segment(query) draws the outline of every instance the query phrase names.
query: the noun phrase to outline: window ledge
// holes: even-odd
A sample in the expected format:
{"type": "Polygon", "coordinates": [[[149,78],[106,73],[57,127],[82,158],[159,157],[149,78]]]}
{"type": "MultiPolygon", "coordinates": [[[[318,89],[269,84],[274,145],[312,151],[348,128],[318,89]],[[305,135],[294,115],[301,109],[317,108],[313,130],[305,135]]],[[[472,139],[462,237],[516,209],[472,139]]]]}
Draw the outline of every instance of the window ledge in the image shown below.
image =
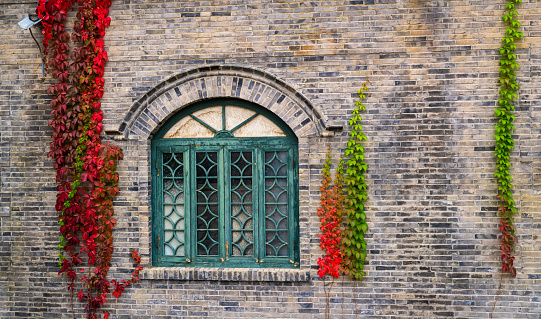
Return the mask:
{"type": "Polygon", "coordinates": [[[310,271],[299,269],[270,269],[248,268],[188,268],[174,267],[162,268],[154,267],[156,268],[144,269],[139,273],[142,280],[182,280],[205,281],[247,281],[270,282],[301,282],[310,281],[310,271]]]}

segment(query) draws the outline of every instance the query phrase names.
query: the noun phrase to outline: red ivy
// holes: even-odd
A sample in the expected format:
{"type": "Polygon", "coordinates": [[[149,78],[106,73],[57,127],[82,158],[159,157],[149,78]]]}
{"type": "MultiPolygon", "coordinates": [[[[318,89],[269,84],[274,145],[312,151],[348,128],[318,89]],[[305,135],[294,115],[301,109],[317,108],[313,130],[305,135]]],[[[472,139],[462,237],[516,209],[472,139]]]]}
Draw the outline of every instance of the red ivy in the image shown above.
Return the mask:
{"type": "MultiPolygon", "coordinates": [[[[113,198],[118,192],[118,175],[116,171],[117,162],[124,157],[121,149],[108,143],[103,144],[99,134],[103,131],[101,101],[104,91],[104,69],[107,59],[102,37],[110,23],[109,10],[111,0],[39,0],[36,12],[42,20],[46,61],[48,68],[57,81],[46,91],[53,96],[51,103],[52,110],[49,124],[53,130],[49,156],[53,159],[57,175],[58,191],[56,209],[59,213],[60,233],[60,274],[64,274],[71,280],[67,288],[73,292],[75,282],[78,277],[74,268],[83,264],[83,258],[88,262],[88,273],[80,279],[85,282],[84,289],[77,294],[80,300],[84,302],[88,318],[97,318],[97,310],[105,303],[111,282],[115,287],[113,294],[118,298],[124,289],[135,282],[141,269],[140,258],[136,252],[132,250],[132,257],[137,265],[130,280],[121,282],[107,280],[113,248],[113,228],[116,221],[113,217],[113,198]],[[66,31],[64,22],[68,11],[76,2],[79,6],[76,21],[71,35],[66,31]],[[70,50],[70,41],[76,45],[70,50]]],[[[110,314],[104,312],[105,319],[110,314]]]]}
{"type": "Polygon", "coordinates": [[[330,146],[325,164],[322,171],[323,175],[322,187],[320,187],[321,195],[321,206],[318,210],[318,214],[321,222],[320,229],[322,234],[320,234],[320,246],[325,252],[325,257],[317,259],[319,267],[318,274],[322,279],[328,274],[335,278],[339,277],[343,254],[340,249],[342,237],[341,232],[344,199],[343,194],[343,162],[341,161],[336,174],[336,179],[333,187],[330,186],[332,181],[330,172],[331,160],[330,146]]]}
{"type": "Polygon", "coordinates": [[[516,269],[514,263],[515,258],[513,255],[514,249],[514,245],[517,241],[515,233],[515,229],[512,223],[512,217],[513,213],[507,206],[505,201],[499,196],[501,202],[498,208],[498,212],[499,212],[501,216],[500,225],[499,229],[501,234],[500,240],[501,250],[502,273],[508,272],[514,277],[516,277],[516,269]]]}

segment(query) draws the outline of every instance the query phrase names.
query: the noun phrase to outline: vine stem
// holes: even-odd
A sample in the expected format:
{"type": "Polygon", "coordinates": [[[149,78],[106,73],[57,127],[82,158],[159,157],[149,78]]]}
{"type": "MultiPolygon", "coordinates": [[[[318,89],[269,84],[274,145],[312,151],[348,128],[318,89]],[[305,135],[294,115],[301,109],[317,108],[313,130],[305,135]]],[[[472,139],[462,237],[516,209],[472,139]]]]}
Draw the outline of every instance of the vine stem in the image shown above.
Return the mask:
{"type": "Polygon", "coordinates": [[[356,300],[356,281],[354,278],[353,283],[353,296],[355,308],[355,318],[357,319],[358,317],[357,298],[356,300]]]}
{"type": "Polygon", "coordinates": [[[344,290],[345,276],[342,276],[342,280],[341,291],[342,295],[341,302],[342,318],[343,319],[344,317],[344,290]]]}
{"type": "Polygon", "coordinates": [[[74,319],[76,319],[74,312],[73,299],[74,289],[75,288],[71,289],[71,307],[73,318],[74,319]]]}
{"type": "Polygon", "coordinates": [[[92,286],[90,281],[91,279],[91,266],[89,263],[88,268],[88,302],[88,309],[92,309],[89,307],[91,307],[92,291],[92,286]]]}
{"type": "Polygon", "coordinates": [[[500,272],[500,279],[498,292],[494,304],[492,311],[490,315],[490,319],[492,319],[494,311],[495,311],[496,304],[498,300],[501,291],[503,276],[503,272],[504,271],[500,272]]]}
{"type": "Polygon", "coordinates": [[[326,300],[325,318],[328,319],[330,319],[330,291],[334,283],[334,276],[327,290],[326,281],[326,276],[324,276],[323,279],[323,284],[324,292],[326,300]]]}
{"type": "Polygon", "coordinates": [[[327,298],[326,281],[326,276],[324,276],[323,279],[323,285],[324,293],[326,301],[325,315],[325,319],[327,319],[328,306],[327,305],[327,298]]]}

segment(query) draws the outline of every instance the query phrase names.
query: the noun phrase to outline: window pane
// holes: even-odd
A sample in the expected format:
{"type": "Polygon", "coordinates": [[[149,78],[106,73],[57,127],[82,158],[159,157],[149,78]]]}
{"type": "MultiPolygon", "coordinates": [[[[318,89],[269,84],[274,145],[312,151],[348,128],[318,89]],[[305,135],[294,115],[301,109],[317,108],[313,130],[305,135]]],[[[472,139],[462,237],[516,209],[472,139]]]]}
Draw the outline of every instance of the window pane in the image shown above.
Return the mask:
{"type": "Polygon", "coordinates": [[[226,106],[226,130],[231,130],[248,119],[253,115],[255,114],[255,112],[251,110],[239,107],[231,106],[226,106]]]}
{"type": "MultiPolygon", "coordinates": [[[[164,138],[213,138],[215,133],[190,116],[185,116],[171,127],[165,135],[164,138]]],[[[192,114],[215,130],[218,131],[222,129],[222,107],[212,107],[194,112],[192,114]]]]}
{"type": "Polygon", "coordinates": [[[163,213],[164,211],[163,220],[163,243],[164,255],[169,256],[185,256],[185,229],[184,192],[184,176],[183,153],[164,153],[163,156],[163,213]]]}
{"type": "Polygon", "coordinates": [[[235,137],[257,137],[286,136],[284,132],[273,122],[267,118],[262,115],[258,115],[258,116],[237,130],[233,133],[235,137]]]}
{"type": "Polygon", "coordinates": [[[192,114],[213,128],[217,131],[223,130],[222,115],[222,106],[216,106],[214,107],[210,107],[197,111],[193,112],[192,114]]]}
{"type": "Polygon", "coordinates": [[[231,184],[231,221],[232,243],[232,256],[253,256],[254,252],[253,243],[253,162],[253,156],[252,152],[230,152],[231,172],[230,180],[231,184]]]}
{"type": "Polygon", "coordinates": [[[197,256],[217,256],[219,253],[218,241],[219,243],[219,217],[218,170],[218,156],[217,152],[196,152],[196,195],[197,219],[196,223],[197,227],[197,256]]]}
{"type": "Polygon", "coordinates": [[[288,206],[287,183],[287,151],[274,151],[272,152],[265,152],[265,220],[266,256],[288,256],[288,206]]]}

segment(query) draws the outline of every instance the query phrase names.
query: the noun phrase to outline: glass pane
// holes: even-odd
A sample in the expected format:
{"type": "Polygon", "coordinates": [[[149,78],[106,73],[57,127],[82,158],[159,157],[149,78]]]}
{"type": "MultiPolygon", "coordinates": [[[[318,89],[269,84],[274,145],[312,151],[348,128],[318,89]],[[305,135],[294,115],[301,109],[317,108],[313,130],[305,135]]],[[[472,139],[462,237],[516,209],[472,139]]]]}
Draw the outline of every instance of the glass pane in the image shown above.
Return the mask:
{"type": "Polygon", "coordinates": [[[191,113],[195,116],[217,131],[223,130],[222,117],[222,106],[216,106],[214,107],[210,107],[191,113]]]}
{"type": "Polygon", "coordinates": [[[273,122],[267,118],[262,115],[259,115],[249,122],[234,132],[232,133],[236,137],[261,137],[282,136],[286,136],[284,132],[273,122]]]}
{"type": "Polygon", "coordinates": [[[214,133],[209,129],[194,119],[189,116],[186,116],[175,124],[164,136],[164,138],[210,138],[214,137],[214,133]]]}
{"type": "Polygon", "coordinates": [[[184,220],[185,216],[184,209],[184,188],[183,153],[163,153],[163,164],[162,168],[163,174],[162,184],[163,190],[163,243],[164,255],[169,256],[185,256],[185,236],[184,232],[185,228],[184,220]]]}
{"type": "Polygon", "coordinates": [[[197,228],[197,256],[217,256],[219,253],[218,241],[219,243],[219,215],[218,206],[219,202],[218,189],[218,156],[217,152],[196,152],[196,184],[197,218],[196,226],[197,228]]]}
{"type": "Polygon", "coordinates": [[[226,106],[226,128],[227,130],[231,130],[240,124],[248,119],[255,114],[255,112],[251,110],[239,107],[231,106],[226,106]]]}
{"type": "MultiPolygon", "coordinates": [[[[169,130],[164,136],[164,138],[213,138],[215,133],[188,115],[184,117],[174,125],[169,130]]],[[[211,127],[216,131],[222,130],[222,106],[210,107],[191,113],[211,127]]]]}
{"type": "Polygon", "coordinates": [[[231,220],[232,242],[232,256],[253,256],[253,203],[252,199],[253,191],[253,155],[250,150],[245,152],[230,152],[231,172],[230,180],[231,186],[231,220]]]}
{"type": "Polygon", "coordinates": [[[288,222],[287,167],[287,151],[276,151],[274,152],[265,152],[265,220],[266,256],[288,256],[288,222]]]}

